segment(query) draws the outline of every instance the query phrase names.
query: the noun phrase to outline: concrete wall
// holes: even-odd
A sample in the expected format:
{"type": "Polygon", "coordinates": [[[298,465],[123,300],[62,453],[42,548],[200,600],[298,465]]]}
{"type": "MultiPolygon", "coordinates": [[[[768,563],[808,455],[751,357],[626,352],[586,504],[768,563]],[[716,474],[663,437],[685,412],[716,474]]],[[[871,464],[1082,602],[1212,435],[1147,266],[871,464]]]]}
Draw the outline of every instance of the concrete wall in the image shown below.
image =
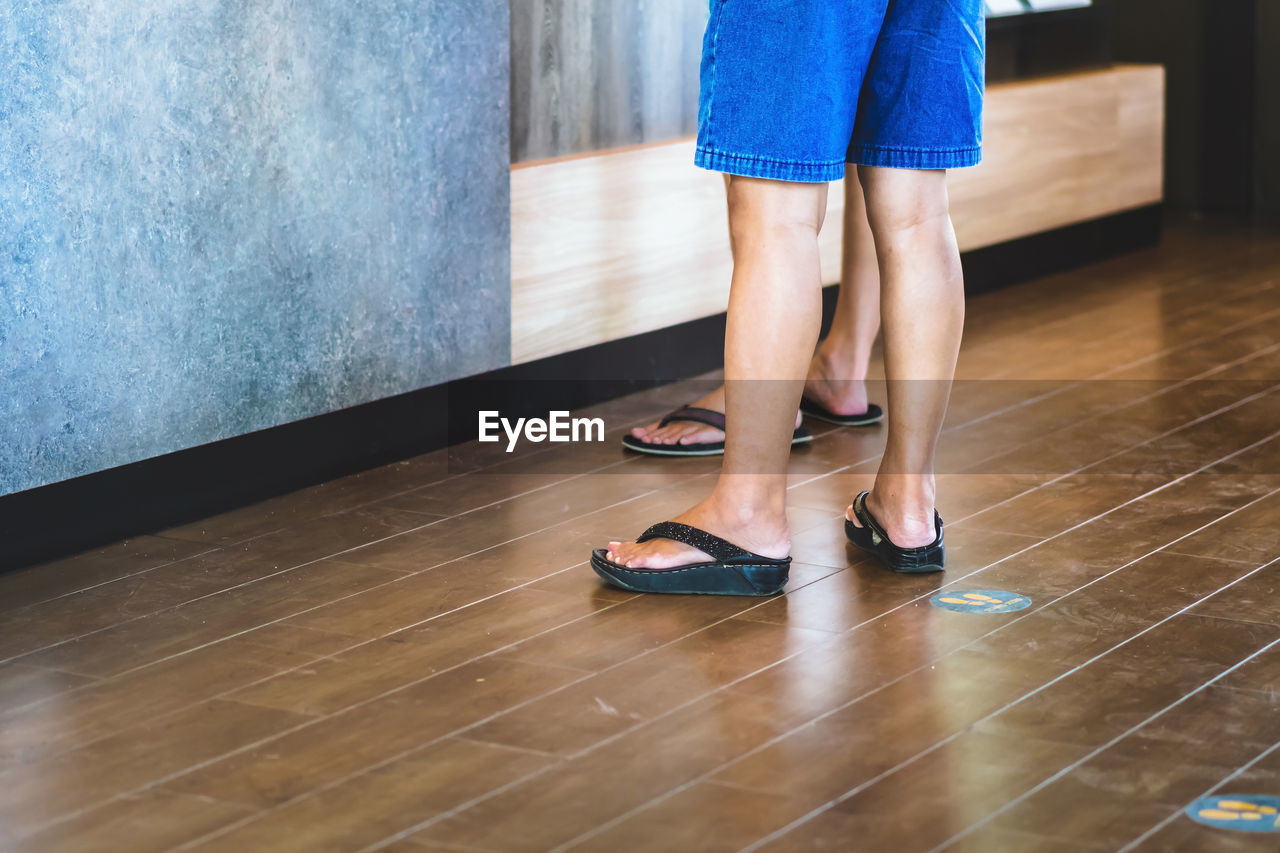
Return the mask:
{"type": "Polygon", "coordinates": [[[0,21],[0,494],[10,493],[492,369],[509,362],[508,0],[130,0],[10,0],[0,21]]]}

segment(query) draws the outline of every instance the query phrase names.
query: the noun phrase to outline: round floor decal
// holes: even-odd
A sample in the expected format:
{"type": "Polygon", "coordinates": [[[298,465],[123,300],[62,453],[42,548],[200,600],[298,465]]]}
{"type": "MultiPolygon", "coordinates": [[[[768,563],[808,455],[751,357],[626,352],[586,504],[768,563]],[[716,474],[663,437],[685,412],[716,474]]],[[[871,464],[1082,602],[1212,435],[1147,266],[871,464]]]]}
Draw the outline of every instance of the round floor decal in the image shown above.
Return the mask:
{"type": "Polygon", "coordinates": [[[934,607],[959,612],[982,613],[1005,613],[1025,609],[1032,603],[1030,598],[1016,593],[996,590],[970,590],[966,591],[949,591],[936,594],[929,600],[934,607]]]}
{"type": "Polygon", "coordinates": [[[1189,817],[1199,823],[1216,828],[1255,832],[1280,832],[1280,797],[1265,795],[1223,795],[1200,798],[1187,807],[1186,811],[1189,817]]]}

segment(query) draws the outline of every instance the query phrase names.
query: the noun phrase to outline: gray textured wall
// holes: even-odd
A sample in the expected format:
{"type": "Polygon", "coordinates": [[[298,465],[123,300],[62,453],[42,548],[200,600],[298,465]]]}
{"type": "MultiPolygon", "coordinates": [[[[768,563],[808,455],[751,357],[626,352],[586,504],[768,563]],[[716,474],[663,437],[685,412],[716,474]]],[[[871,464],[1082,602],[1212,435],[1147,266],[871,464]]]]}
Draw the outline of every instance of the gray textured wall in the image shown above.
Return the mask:
{"type": "Polygon", "coordinates": [[[705,0],[511,0],[512,102],[512,159],[517,162],[696,134],[699,65],[702,39],[710,4],[705,0]]]}
{"type": "Polygon", "coordinates": [[[0,23],[0,495],[477,373],[509,362],[508,8],[506,0],[129,0],[9,0],[0,23]]]}

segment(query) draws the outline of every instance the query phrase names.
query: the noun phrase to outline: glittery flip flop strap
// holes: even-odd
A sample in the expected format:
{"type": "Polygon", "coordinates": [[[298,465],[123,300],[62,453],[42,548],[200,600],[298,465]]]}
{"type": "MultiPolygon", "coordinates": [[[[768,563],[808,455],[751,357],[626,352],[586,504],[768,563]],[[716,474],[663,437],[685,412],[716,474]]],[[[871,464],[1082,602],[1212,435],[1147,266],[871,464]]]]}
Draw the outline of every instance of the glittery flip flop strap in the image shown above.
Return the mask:
{"type": "Polygon", "coordinates": [[[677,522],[665,521],[654,525],[647,529],[636,541],[643,542],[658,538],[668,539],[688,545],[706,553],[714,560],[723,561],[746,557],[774,563],[782,562],[757,555],[703,530],[677,522]]]}

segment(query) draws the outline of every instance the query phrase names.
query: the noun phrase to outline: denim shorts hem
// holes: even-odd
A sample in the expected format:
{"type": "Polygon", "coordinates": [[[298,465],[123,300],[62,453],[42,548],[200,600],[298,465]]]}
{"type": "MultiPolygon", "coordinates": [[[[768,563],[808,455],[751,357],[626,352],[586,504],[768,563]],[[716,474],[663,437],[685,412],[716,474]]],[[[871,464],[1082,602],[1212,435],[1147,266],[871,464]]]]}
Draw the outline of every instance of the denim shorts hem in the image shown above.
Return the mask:
{"type": "Polygon", "coordinates": [[[708,170],[743,176],[790,182],[822,183],[840,180],[844,177],[845,161],[810,162],[775,159],[728,153],[703,145],[696,148],[695,165],[708,170]]]}
{"type": "Polygon", "coordinates": [[[855,145],[850,147],[847,157],[849,164],[888,168],[932,170],[960,168],[978,165],[981,160],[981,146],[951,149],[922,149],[898,148],[868,145],[855,145]]]}

